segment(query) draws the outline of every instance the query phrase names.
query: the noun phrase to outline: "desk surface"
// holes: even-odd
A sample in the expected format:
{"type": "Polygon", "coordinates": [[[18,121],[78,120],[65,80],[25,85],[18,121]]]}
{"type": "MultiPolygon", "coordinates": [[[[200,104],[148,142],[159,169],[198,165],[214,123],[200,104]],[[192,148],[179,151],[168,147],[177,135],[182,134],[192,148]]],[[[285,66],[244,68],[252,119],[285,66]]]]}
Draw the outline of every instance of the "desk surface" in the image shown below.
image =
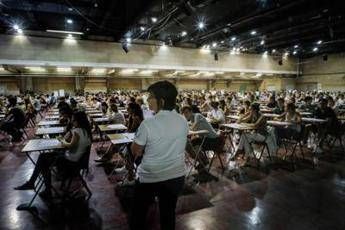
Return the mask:
{"type": "Polygon", "coordinates": [[[22,150],[22,152],[42,151],[44,150],[63,149],[63,147],[60,141],[56,139],[32,139],[26,144],[22,150]]]}
{"type": "Polygon", "coordinates": [[[60,134],[65,132],[65,127],[48,127],[46,128],[38,128],[36,131],[35,135],[39,135],[52,134],[60,134]]]}
{"type": "Polygon", "coordinates": [[[39,126],[53,126],[60,125],[60,122],[57,120],[43,120],[39,122],[38,125],[39,126]]]}
{"type": "Polygon", "coordinates": [[[110,140],[112,144],[116,145],[117,144],[124,144],[133,142],[134,137],[135,133],[122,133],[120,134],[107,134],[107,136],[110,140]]]}
{"type": "Polygon", "coordinates": [[[101,132],[108,131],[124,130],[128,129],[127,128],[125,125],[121,124],[112,124],[108,125],[100,125],[98,126],[101,132]]]}
{"type": "Polygon", "coordinates": [[[58,120],[59,118],[59,116],[57,115],[49,115],[44,117],[46,118],[44,119],[49,120],[58,120]]]}
{"type": "Polygon", "coordinates": [[[255,128],[250,125],[246,123],[232,123],[228,124],[224,124],[220,125],[223,126],[227,128],[242,130],[255,130],[255,128]]]}
{"type": "Polygon", "coordinates": [[[279,121],[267,121],[267,124],[273,126],[288,126],[293,125],[291,122],[279,121]]]}
{"type": "Polygon", "coordinates": [[[98,118],[94,118],[93,121],[96,122],[108,122],[109,120],[109,118],[107,117],[102,117],[98,118]]]}
{"type": "Polygon", "coordinates": [[[307,118],[303,117],[302,120],[303,122],[314,123],[326,123],[327,121],[328,120],[313,118],[307,118]]]}

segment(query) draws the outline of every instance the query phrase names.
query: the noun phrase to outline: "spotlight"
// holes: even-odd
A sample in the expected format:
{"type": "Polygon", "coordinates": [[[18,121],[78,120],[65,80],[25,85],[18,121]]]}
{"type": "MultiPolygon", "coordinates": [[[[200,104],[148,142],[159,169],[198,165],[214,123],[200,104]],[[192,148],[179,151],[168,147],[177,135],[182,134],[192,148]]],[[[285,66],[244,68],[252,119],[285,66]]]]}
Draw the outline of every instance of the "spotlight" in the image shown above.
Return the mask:
{"type": "Polygon", "coordinates": [[[183,37],[187,35],[187,32],[186,31],[182,31],[181,34],[182,38],[183,37]]]}
{"type": "Polygon", "coordinates": [[[319,40],[317,43],[318,45],[322,44],[322,40],[319,40]]]}
{"type": "Polygon", "coordinates": [[[263,40],[261,40],[260,45],[264,45],[265,43],[265,41],[263,40]]]}
{"type": "Polygon", "coordinates": [[[275,53],[277,51],[274,49],[273,48],[272,53],[275,53]]]}
{"type": "Polygon", "coordinates": [[[231,41],[235,41],[236,39],[236,37],[232,37],[231,40],[231,41]]]}
{"type": "Polygon", "coordinates": [[[212,45],[212,47],[217,47],[217,43],[215,41],[212,45]]]}
{"type": "Polygon", "coordinates": [[[296,55],[297,53],[297,51],[295,49],[293,52],[293,55],[296,55]]]}
{"type": "Polygon", "coordinates": [[[317,52],[318,50],[318,48],[316,46],[314,49],[313,47],[313,52],[317,52]]]}
{"type": "Polygon", "coordinates": [[[224,40],[223,40],[219,43],[224,44],[224,40]]]}
{"type": "Polygon", "coordinates": [[[126,52],[124,53],[127,53],[129,52],[128,45],[126,43],[123,43],[122,45],[122,49],[126,52]]]}
{"type": "Polygon", "coordinates": [[[132,39],[128,37],[127,39],[126,37],[126,42],[129,43],[131,43],[132,39]]]}
{"type": "Polygon", "coordinates": [[[19,26],[16,24],[12,27],[16,30],[19,30],[19,26]]]}
{"type": "Polygon", "coordinates": [[[140,29],[141,31],[145,31],[145,27],[141,26],[140,29]]]}
{"type": "Polygon", "coordinates": [[[204,22],[199,22],[198,24],[198,28],[201,29],[203,29],[205,26],[204,22]]]}
{"type": "Polygon", "coordinates": [[[72,19],[68,19],[65,21],[69,24],[73,24],[73,20],[72,19]]]}
{"type": "Polygon", "coordinates": [[[257,33],[255,30],[251,31],[250,35],[251,34],[252,35],[256,35],[257,33]]]}
{"type": "Polygon", "coordinates": [[[295,45],[294,48],[296,49],[300,46],[297,45],[295,45]]]}
{"type": "Polygon", "coordinates": [[[156,23],[157,22],[157,18],[155,17],[151,17],[151,21],[154,23],[156,23]]]}

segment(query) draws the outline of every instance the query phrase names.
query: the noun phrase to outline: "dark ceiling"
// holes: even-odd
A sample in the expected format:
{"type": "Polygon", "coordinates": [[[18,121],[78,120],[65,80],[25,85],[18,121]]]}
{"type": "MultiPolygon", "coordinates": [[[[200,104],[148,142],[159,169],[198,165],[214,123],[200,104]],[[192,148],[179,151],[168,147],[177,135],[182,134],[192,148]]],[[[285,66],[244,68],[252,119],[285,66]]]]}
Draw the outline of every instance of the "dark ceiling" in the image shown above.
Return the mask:
{"type": "Polygon", "coordinates": [[[215,52],[228,52],[232,50],[240,50],[246,53],[261,53],[274,51],[278,55],[289,54],[303,57],[345,51],[345,5],[344,0],[183,0],[179,1],[157,0],[152,1],[144,0],[14,0],[0,0],[0,33],[16,33],[13,27],[16,23],[23,29],[25,34],[54,37],[59,35],[44,32],[49,29],[84,32],[80,39],[125,42],[127,37],[131,38],[131,43],[139,43],[151,40],[157,40],[173,46],[186,47],[208,47],[215,52]],[[201,21],[206,25],[201,30],[197,24],[201,21]],[[152,22],[152,17],[157,18],[156,22],[152,22]],[[74,21],[68,24],[68,18],[74,21]],[[255,35],[250,33],[256,31],[255,35]]]}

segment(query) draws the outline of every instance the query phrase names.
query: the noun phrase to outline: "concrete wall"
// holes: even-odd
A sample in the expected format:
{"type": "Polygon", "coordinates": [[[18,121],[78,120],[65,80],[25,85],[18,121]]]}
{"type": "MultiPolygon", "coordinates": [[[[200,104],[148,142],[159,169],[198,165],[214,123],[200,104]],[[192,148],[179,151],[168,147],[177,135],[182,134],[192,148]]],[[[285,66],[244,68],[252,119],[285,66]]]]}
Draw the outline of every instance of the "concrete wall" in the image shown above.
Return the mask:
{"type": "Polygon", "coordinates": [[[302,60],[302,67],[303,75],[297,79],[296,85],[298,89],[305,90],[320,89],[330,91],[345,91],[345,54],[336,54],[332,55],[328,55],[328,60],[324,61],[322,56],[318,56],[310,59],[302,60]]]}
{"type": "Polygon", "coordinates": [[[53,65],[108,67],[133,68],[145,68],[189,70],[222,71],[262,73],[291,74],[295,74],[297,69],[296,60],[292,57],[285,61],[283,65],[279,65],[278,61],[269,56],[265,58],[260,55],[231,55],[230,52],[223,52],[219,53],[219,61],[215,61],[213,55],[200,49],[172,48],[174,47],[163,48],[160,46],[138,45],[134,45],[129,46],[130,52],[126,54],[119,43],[101,42],[61,39],[18,36],[0,35],[0,64],[41,65],[53,65]]]}

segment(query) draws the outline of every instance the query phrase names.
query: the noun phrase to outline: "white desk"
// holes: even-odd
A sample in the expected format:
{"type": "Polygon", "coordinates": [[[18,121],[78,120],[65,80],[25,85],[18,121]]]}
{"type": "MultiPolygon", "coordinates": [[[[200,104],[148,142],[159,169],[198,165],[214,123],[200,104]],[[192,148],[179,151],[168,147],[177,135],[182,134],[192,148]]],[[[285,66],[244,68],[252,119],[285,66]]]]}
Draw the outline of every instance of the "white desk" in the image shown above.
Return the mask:
{"type": "Polygon", "coordinates": [[[304,122],[309,123],[320,124],[328,122],[326,121],[328,120],[313,118],[307,118],[303,117],[302,120],[304,122]]]}
{"type": "Polygon", "coordinates": [[[22,152],[26,152],[41,151],[47,150],[60,149],[64,148],[59,140],[55,139],[31,139],[33,140],[29,140],[22,150],[22,152]]]}
{"type": "Polygon", "coordinates": [[[135,133],[122,133],[120,134],[107,134],[107,136],[111,142],[111,143],[115,145],[122,144],[127,144],[133,142],[134,137],[135,133]]]}
{"type": "Polygon", "coordinates": [[[35,135],[46,135],[57,134],[61,134],[65,132],[65,127],[49,127],[47,128],[38,128],[36,131],[35,135]]]}
{"type": "Polygon", "coordinates": [[[127,129],[127,127],[125,125],[121,124],[111,124],[109,125],[100,125],[98,126],[100,131],[101,132],[116,131],[122,131],[127,129]]]}
{"type": "Polygon", "coordinates": [[[38,125],[39,126],[56,126],[60,125],[60,122],[57,120],[43,120],[39,122],[38,125]]]}

